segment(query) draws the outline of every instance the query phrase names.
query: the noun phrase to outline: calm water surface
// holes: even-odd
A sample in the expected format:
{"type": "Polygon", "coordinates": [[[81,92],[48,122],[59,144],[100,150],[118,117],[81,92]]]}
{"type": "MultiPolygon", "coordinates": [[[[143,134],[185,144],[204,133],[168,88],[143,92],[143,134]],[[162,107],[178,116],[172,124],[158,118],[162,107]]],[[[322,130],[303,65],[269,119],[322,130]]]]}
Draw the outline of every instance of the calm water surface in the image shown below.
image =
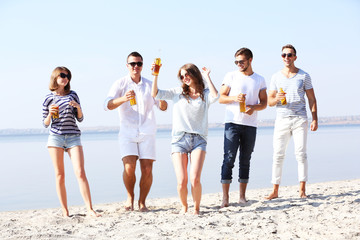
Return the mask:
{"type": "MultiPolygon", "coordinates": [[[[24,209],[57,208],[59,204],[56,193],[53,167],[46,147],[47,135],[32,135],[30,136],[0,136],[0,211],[8,211],[24,209]]],[[[317,132],[310,132],[308,136],[309,183],[360,178],[360,147],[359,143],[360,135],[360,126],[332,127],[320,127],[317,132]]],[[[126,200],[126,192],[122,180],[122,174],[123,168],[119,153],[117,141],[117,133],[99,133],[95,134],[83,134],[82,139],[85,155],[85,167],[91,190],[93,202],[96,209],[96,204],[122,201],[126,200]]],[[[148,198],[157,198],[177,196],[175,175],[170,156],[171,131],[162,131],[157,133],[157,160],[154,164],[153,174],[154,178],[153,185],[148,198]]],[[[271,187],[272,141],[273,128],[259,128],[254,152],[252,156],[249,189],[271,187]]],[[[220,175],[223,153],[223,129],[209,130],[207,153],[202,175],[203,193],[221,192],[220,175]]],[[[73,171],[70,159],[66,156],[65,160],[66,176],[66,183],[68,198],[68,205],[83,205],[83,203],[73,171]]],[[[282,185],[297,185],[297,165],[293,151],[293,143],[290,141],[284,165],[282,185]]],[[[231,191],[238,190],[238,161],[237,159],[233,172],[234,181],[231,185],[231,191]]],[[[138,198],[138,186],[136,186],[136,198],[138,198]]],[[[136,176],[140,176],[138,169],[136,176]]]]}

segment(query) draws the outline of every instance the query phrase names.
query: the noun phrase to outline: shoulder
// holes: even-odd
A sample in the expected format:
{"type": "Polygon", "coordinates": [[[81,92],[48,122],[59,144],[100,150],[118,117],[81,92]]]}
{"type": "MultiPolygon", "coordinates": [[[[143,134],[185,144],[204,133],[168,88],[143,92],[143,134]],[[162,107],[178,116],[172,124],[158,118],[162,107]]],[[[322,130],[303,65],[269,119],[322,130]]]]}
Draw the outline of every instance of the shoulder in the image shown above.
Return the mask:
{"type": "Polygon", "coordinates": [[[142,80],[144,84],[148,85],[152,85],[152,81],[144,77],[141,77],[141,82],[142,80]]]}
{"type": "Polygon", "coordinates": [[[255,80],[260,81],[265,81],[265,78],[264,77],[260,75],[255,72],[254,73],[252,76],[255,80]]]}
{"type": "Polygon", "coordinates": [[[299,68],[298,74],[306,77],[306,78],[311,76],[306,72],[303,70],[299,68]]]}
{"type": "Polygon", "coordinates": [[[227,77],[232,78],[237,76],[239,72],[240,71],[233,71],[226,73],[225,77],[227,77]]]}
{"type": "Polygon", "coordinates": [[[238,72],[239,71],[233,71],[226,73],[223,81],[224,83],[231,84],[232,81],[238,77],[239,77],[238,72]]]}

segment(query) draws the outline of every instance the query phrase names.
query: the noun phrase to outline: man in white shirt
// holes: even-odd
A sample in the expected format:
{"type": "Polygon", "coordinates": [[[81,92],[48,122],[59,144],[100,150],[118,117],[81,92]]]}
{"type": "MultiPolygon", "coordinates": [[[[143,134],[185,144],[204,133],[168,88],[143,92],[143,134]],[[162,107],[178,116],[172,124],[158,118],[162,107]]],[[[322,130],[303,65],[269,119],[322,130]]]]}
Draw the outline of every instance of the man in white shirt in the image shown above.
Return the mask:
{"type": "Polygon", "coordinates": [[[251,62],[252,64],[253,56],[251,50],[247,48],[241,48],[235,54],[235,64],[240,68],[236,71],[227,73],[223,81],[221,89],[219,102],[226,105],[224,143],[224,157],[221,172],[221,180],[223,191],[223,199],[221,207],[225,207],[229,206],[229,188],[232,181],[232,170],[238,149],[239,149],[239,176],[238,181],[240,184],[240,190],[239,203],[246,203],[246,199],[245,194],[247,185],[249,178],[250,160],[255,144],[257,125],[257,112],[266,108],[267,104],[266,84],[263,77],[253,72],[251,62]],[[246,107],[245,112],[240,112],[240,104],[245,101],[246,107]]]}
{"type": "Polygon", "coordinates": [[[141,173],[139,202],[138,200],[139,210],[144,212],[148,210],[145,204],[145,201],[151,187],[153,179],[152,172],[153,161],[155,161],[155,142],[156,126],[155,115],[152,107],[156,105],[163,111],[167,110],[167,105],[166,101],[156,101],[151,95],[151,90],[152,82],[141,76],[143,61],[142,57],[138,52],[133,52],[128,55],[126,65],[130,74],[118,80],[112,85],[105,103],[105,110],[111,110],[118,109],[120,120],[120,130],[119,135],[120,151],[124,166],[123,179],[127,192],[127,202],[125,208],[127,210],[134,210],[134,188],[136,180],[135,172],[137,158],[140,162],[141,173]]]}
{"type": "Polygon", "coordinates": [[[295,62],[297,58],[295,48],[289,44],[282,47],[282,57],[284,64],[284,68],[273,75],[271,81],[269,90],[268,103],[269,107],[276,106],[277,113],[274,130],[273,145],[274,151],[273,155],[272,182],[274,186],[273,192],[266,198],[270,200],[278,197],[279,185],[281,181],[282,167],[285,156],[285,152],[289,141],[292,135],[294,142],[295,154],[298,164],[298,179],[300,183],[300,198],[306,198],[305,187],[308,176],[308,166],[306,150],[308,123],[306,109],[305,95],[307,96],[312,116],[312,121],[310,127],[311,131],[316,131],[318,127],[317,111],[317,107],[315,95],[311,80],[310,75],[301,69],[295,67],[295,62]]]}

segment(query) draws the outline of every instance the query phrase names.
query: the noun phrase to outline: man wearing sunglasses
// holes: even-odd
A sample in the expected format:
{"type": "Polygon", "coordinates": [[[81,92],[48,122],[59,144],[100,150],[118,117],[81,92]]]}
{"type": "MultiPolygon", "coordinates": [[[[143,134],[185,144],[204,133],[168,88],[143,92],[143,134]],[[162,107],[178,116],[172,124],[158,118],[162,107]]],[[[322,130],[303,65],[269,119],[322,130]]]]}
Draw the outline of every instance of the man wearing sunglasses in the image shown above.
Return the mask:
{"type": "Polygon", "coordinates": [[[111,110],[118,109],[120,120],[120,128],[119,137],[120,151],[124,166],[123,179],[127,192],[127,200],[125,208],[127,211],[134,210],[134,188],[136,180],[135,172],[137,159],[139,159],[141,172],[139,201],[138,202],[139,210],[143,212],[148,211],[145,201],[151,187],[153,179],[152,172],[153,163],[155,160],[155,143],[156,125],[153,107],[156,106],[163,111],[167,110],[167,105],[166,101],[156,101],[151,95],[152,82],[141,76],[143,61],[142,56],[137,52],[133,52],[128,55],[126,65],[129,71],[128,75],[118,80],[113,84],[105,101],[105,110],[111,110]]]}
{"type": "Polygon", "coordinates": [[[277,114],[275,124],[273,142],[273,150],[274,148],[273,159],[272,174],[273,192],[266,198],[270,200],[278,197],[279,185],[281,181],[282,167],[285,156],[285,152],[289,141],[292,135],[294,142],[295,154],[298,165],[298,179],[300,183],[300,198],[306,198],[305,185],[308,178],[308,166],[306,150],[308,123],[306,109],[305,95],[307,96],[312,117],[312,121],[310,125],[311,131],[316,131],[318,127],[317,110],[316,100],[311,80],[310,75],[299,68],[295,67],[295,62],[297,58],[295,48],[289,44],[282,47],[282,52],[281,56],[284,64],[284,68],[272,76],[269,90],[268,103],[269,106],[276,106],[277,114]],[[286,104],[280,103],[285,99],[286,104]]]}
{"type": "Polygon", "coordinates": [[[223,199],[221,207],[225,207],[229,206],[229,190],[232,179],[232,170],[238,149],[239,149],[239,174],[238,181],[240,184],[240,190],[239,203],[243,204],[247,201],[245,195],[247,184],[249,180],[250,161],[255,143],[257,127],[257,112],[266,108],[267,104],[266,84],[264,78],[253,71],[252,66],[253,55],[250,49],[246,48],[241,48],[235,54],[235,63],[239,70],[227,73],[223,81],[221,89],[219,103],[226,104],[225,121],[224,146],[224,157],[221,172],[221,180],[223,191],[223,199]],[[246,106],[245,112],[240,112],[240,103],[245,102],[246,106]]]}

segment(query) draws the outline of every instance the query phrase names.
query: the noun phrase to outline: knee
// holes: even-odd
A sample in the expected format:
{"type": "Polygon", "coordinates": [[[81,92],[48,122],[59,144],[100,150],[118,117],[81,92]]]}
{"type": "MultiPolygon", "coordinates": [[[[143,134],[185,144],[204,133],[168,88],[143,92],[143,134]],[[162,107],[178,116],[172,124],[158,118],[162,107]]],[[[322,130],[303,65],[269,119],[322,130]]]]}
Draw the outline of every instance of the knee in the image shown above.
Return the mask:
{"type": "Polygon", "coordinates": [[[77,170],[75,173],[75,174],[77,178],[77,179],[82,180],[86,180],[86,176],[85,171],[84,169],[79,169],[81,170],[77,170]]]}
{"type": "Polygon", "coordinates": [[[148,176],[152,175],[152,166],[150,166],[146,165],[148,166],[143,166],[141,169],[142,175],[144,176],[148,176]]]}
{"type": "Polygon", "coordinates": [[[58,172],[55,177],[56,177],[56,182],[62,184],[66,183],[65,182],[65,174],[63,171],[62,173],[58,172]]]}
{"type": "Polygon", "coordinates": [[[274,153],[273,158],[273,162],[276,164],[281,164],[283,161],[285,157],[285,154],[281,153],[274,153]]]}
{"type": "Polygon", "coordinates": [[[200,179],[200,177],[198,176],[194,176],[196,177],[192,177],[191,180],[191,185],[192,187],[196,187],[200,185],[201,184],[200,179]]]}
{"type": "Polygon", "coordinates": [[[134,165],[125,165],[124,168],[124,173],[127,175],[135,175],[136,166],[134,165]]]}
{"type": "Polygon", "coordinates": [[[232,169],[234,166],[234,158],[224,158],[223,165],[223,167],[232,169]]]}
{"type": "Polygon", "coordinates": [[[298,152],[300,153],[296,153],[296,160],[301,163],[303,163],[307,162],[307,154],[304,152],[298,152]]]}
{"type": "Polygon", "coordinates": [[[187,188],[188,181],[186,180],[188,179],[183,178],[185,179],[180,179],[182,180],[178,181],[178,188],[182,189],[187,188]]]}

